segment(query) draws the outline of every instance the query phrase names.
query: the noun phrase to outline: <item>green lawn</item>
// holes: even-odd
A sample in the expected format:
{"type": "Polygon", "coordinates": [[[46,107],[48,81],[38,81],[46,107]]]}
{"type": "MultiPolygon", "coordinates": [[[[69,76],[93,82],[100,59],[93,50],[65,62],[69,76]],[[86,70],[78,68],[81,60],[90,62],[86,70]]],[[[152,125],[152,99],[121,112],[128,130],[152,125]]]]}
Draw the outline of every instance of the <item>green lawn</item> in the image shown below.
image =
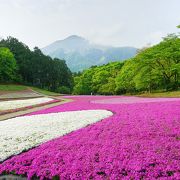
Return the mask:
{"type": "Polygon", "coordinates": [[[35,87],[31,87],[23,85],[10,84],[6,85],[0,84],[0,91],[19,91],[24,90],[31,89],[45,95],[52,96],[60,95],[60,94],[53,92],[51,92],[47,90],[42,89],[35,87]]]}
{"type": "Polygon", "coordinates": [[[179,97],[180,99],[180,91],[171,91],[167,92],[160,92],[148,93],[144,93],[136,96],[145,97],[179,97]]]}
{"type": "Polygon", "coordinates": [[[35,87],[30,87],[31,89],[42,94],[50,96],[56,96],[61,94],[57,93],[46,90],[35,87]]]}
{"type": "Polygon", "coordinates": [[[10,85],[1,85],[0,83],[0,91],[17,91],[26,90],[27,88],[27,86],[21,85],[14,85],[14,84],[12,85],[8,84],[10,85]]]}

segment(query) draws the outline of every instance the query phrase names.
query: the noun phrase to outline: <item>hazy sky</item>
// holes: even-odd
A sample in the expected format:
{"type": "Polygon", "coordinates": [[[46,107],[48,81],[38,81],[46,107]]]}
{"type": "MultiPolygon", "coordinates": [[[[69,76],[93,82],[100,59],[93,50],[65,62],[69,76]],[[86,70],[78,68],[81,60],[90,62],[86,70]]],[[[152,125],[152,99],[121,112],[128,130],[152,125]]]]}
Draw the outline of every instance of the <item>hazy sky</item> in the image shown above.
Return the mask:
{"type": "Polygon", "coordinates": [[[0,0],[0,37],[13,36],[17,38],[31,47],[37,46],[41,48],[57,40],[62,39],[70,35],[74,34],[82,36],[93,42],[105,45],[122,46],[130,46],[141,47],[149,43],[153,44],[159,42],[163,36],[169,33],[176,32],[178,31],[176,27],[180,22],[180,0],[0,0]]]}

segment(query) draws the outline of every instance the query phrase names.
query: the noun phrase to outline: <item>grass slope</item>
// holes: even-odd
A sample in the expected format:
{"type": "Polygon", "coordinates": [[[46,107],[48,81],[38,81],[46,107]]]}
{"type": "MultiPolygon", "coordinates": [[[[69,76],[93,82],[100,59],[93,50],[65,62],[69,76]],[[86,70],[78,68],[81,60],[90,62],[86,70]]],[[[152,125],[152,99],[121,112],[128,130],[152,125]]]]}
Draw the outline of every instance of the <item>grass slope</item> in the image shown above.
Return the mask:
{"type": "Polygon", "coordinates": [[[148,93],[144,93],[136,96],[145,97],[180,97],[180,91],[170,91],[168,92],[160,92],[148,93]]]}
{"type": "Polygon", "coordinates": [[[31,87],[31,89],[39,93],[50,96],[56,96],[61,94],[57,93],[46,90],[35,87],[31,87]]]}
{"type": "Polygon", "coordinates": [[[27,86],[22,85],[8,84],[9,85],[0,84],[0,91],[16,91],[27,90],[27,86]]]}
{"type": "Polygon", "coordinates": [[[4,84],[0,84],[0,92],[3,91],[3,92],[8,91],[21,91],[31,89],[37,92],[45,95],[52,96],[60,95],[60,94],[53,92],[51,92],[47,90],[42,89],[35,87],[31,87],[23,85],[11,84],[6,85],[4,84]]]}

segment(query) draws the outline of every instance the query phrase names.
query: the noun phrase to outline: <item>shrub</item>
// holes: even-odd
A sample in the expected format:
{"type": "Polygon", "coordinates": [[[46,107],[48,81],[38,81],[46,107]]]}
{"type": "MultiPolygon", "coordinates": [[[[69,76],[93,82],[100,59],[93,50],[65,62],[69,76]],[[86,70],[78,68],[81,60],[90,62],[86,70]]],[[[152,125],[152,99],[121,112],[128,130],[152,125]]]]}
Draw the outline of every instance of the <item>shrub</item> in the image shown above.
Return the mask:
{"type": "Polygon", "coordinates": [[[58,93],[66,94],[70,94],[71,92],[70,88],[69,88],[65,86],[61,86],[55,91],[58,93]]]}

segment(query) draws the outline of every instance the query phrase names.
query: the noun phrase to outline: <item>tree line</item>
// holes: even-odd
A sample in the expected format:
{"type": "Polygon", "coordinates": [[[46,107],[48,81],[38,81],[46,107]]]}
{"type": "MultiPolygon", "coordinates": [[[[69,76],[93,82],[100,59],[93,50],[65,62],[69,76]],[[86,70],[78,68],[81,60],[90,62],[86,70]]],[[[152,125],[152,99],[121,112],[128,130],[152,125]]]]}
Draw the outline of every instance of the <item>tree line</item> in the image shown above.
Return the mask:
{"type": "Polygon", "coordinates": [[[21,42],[17,39],[12,37],[8,37],[7,39],[2,39],[0,42],[0,83],[4,83],[17,82],[22,83],[28,85],[36,86],[41,88],[50,90],[56,92],[66,93],[70,93],[72,89],[73,85],[73,80],[71,72],[67,66],[65,61],[57,58],[52,59],[51,57],[44,55],[38,47],[35,47],[33,51],[30,50],[28,46],[21,42]]]}
{"type": "Polygon", "coordinates": [[[147,91],[151,92],[157,90],[166,90],[166,91],[179,89],[180,83],[180,41],[179,34],[171,34],[164,38],[159,44],[139,50],[134,58],[129,59],[122,62],[114,62],[99,66],[94,66],[81,72],[72,74],[67,66],[65,61],[56,58],[52,59],[51,57],[44,55],[38,47],[35,47],[33,51],[29,49],[27,45],[24,44],[17,39],[12,37],[0,40],[0,83],[18,82],[23,84],[35,86],[57,92],[63,93],[84,94],[98,94],[111,95],[129,93],[137,93],[147,91]]]}
{"type": "Polygon", "coordinates": [[[115,62],[100,66],[95,66],[80,73],[74,75],[74,81],[75,85],[73,91],[74,94],[109,94],[109,95],[129,93],[135,93],[147,91],[151,92],[157,90],[167,90],[165,91],[173,90],[177,90],[180,85],[180,40],[179,35],[172,34],[164,38],[163,41],[158,44],[148,48],[144,48],[138,51],[136,56],[134,58],[127,60],[123,62],[115,62]]]}

